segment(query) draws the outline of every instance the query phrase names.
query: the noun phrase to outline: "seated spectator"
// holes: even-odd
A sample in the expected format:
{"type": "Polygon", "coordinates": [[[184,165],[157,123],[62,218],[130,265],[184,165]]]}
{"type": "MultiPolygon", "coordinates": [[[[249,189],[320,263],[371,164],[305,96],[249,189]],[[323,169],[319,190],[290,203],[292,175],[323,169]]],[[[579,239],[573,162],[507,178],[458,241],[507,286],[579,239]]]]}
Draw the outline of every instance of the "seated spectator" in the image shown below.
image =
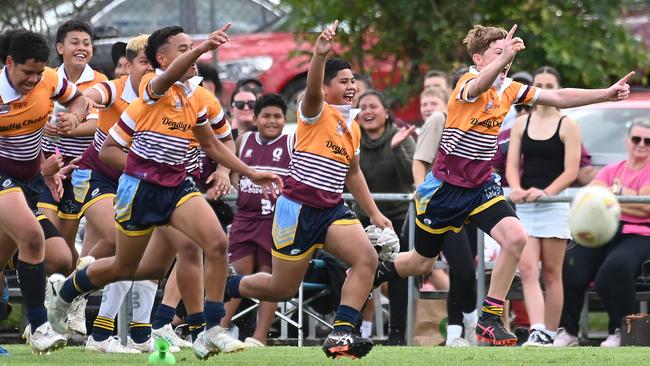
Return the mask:
{"type": "MultiPolygon", "coordinates": [[[[535,107],[531,113],[518,118],[512,128],[508,153],[506,175],[511,188],[510,198],[516,205],[517,214],[528,234],[528,239],[520,260],[519,269],[526,307],[531,326],[529,338],[522,346],[547,346],[552,344],[558,328],[563,299],[562,280],[562,266],[567,242],[571,237],[568,225],[569,204],[564,202],[548,203],[535,203],[540,196],[560,194],[577,179],[580,159],[580,131],[575,122],[563,115],[558,108],[539,105],[535,107]],[[540,261],[542,265],[542,271],[545,288],[545,296],[540,286],[540,261]]],[[[560,89],[560,74],[553,68],[545,66],[535,72],[533,83],[538,89],[560,89]]]]}
{"type": "MultiPolygon", "coordinates": [[[[230,231],[228,254],[230,263],[238,274],[245,275],[260,272],[271,273],[273,240],[271,234],[275,201],[271,196],[264,197],[262,189],[250,181],[249,177],[239,176],[238,185],[237,210],[230,231]]],[[[258,132],[250,131],[243,134],[237,140],[237,154],[244,163],[261,171],[272,171],[284,177],[287,175],[293,147],[293,135],[283,135],[282,131],[285,124],[286,104],[280,95],[268,94],[260,98],[255,105],[254,113],[258,132]]],[[[254,335],[244,340],[247,345],[253,347],[266,346],[267,336],[277,305],[271,302],[260,302],[257,325],[254,335]]],[[[228,328],[232,318],[242,299],[233,299],[226,304],[226,315],[221,322],[222,327],[228,328]]]]}
{"type": "MultiPolygon", "coordinates": [[[[578,245],[567,251],[563,270],[564,292],[564,305],[561,322],[563,330],[556,336],[554,346],[577,346],[579,319],[584,299],[584,294],[591,282],[595,280],[595,287],[609,316],[608,338],[601,343],[601,347],[619,347],[621,340],[621,321],[625,316],[635,313],[635,281],[641,272],[641,264],[650,258],[650,205],[646,203],[639,204],[621,204],[622,214],[620,231],[607,245],[596,248],[589,248],[578,245]]],[[[644,118],[633,122],[629,128],[625,142],[627,153],[627,160],[609,165],[602,169],[591,184],[609,187],[614,194],[625,196],[650,196],[650,119],[644,118]]]]}
{"type": "MultiPolygon", "coordinates": [[[[411,193],[413,189],[413,178],[411,172],[412,159],[415,147],[415,143],[409,136],[415,127],[404,127],[400,129],[394,126],[385,100],[382,94],[376,91],[369,91],[359,97],[359,106],[361,110],[357,118],[361,131],[360,166],[371,193],[411,193]]],[[[388,282],[390,307],[389,339],[386,344],[395,345],[405,345],[406,308],[408,295],[407,279],[402,279],[388,282]]],[[[391,220],[393,227],[400,238],[400,251],[408,251],[408,241],[401,235],[408,209],[408,202],[378,202],[377,206],[382,213],[391,220]]],[[[363,226],[369,225],[370,219],[355,202],[353,208],[363,226]]]]}

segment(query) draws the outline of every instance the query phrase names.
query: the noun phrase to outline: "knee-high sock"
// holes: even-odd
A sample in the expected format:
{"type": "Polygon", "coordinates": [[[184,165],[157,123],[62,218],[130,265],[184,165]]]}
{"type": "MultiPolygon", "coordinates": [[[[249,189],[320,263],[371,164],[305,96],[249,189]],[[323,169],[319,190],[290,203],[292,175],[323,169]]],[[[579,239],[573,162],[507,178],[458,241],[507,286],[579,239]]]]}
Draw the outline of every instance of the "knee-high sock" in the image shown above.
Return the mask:
{"type": "Polygon", "coordinates": [[[98,315],[93,324],[92,336],[95,341],[102,341],[113,335],[115,323],[115,319],[123,302],[123,301],[131,286],[132,282],[130,281],[122,281],[118,282],[112,283],[104,287],[102,295],[102,300],[98,314],[98,315]]]}
{"type": "Polygon", "coordinates": [[[151,335],[151,313],[155,298],[158,284],[150,281],[135,281],[133,285],[132,295],[133,311],[133,317],[130,328],[131,338],[137,343],[142,343],[148,340],[151,335]]]}

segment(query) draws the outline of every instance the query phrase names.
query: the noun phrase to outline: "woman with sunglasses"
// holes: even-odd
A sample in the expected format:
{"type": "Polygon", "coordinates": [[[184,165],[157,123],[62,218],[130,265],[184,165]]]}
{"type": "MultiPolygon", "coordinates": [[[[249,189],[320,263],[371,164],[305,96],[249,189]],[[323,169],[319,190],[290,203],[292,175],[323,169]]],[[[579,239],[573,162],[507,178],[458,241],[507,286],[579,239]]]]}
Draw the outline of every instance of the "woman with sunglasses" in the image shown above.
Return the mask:
{"type": "Polygon", "coordinates": [[[234,92],[231,99],[231,106],[230,110],[232,133],[234,139],[237,139],[238,136],[250,131],[254,130],[255,126],[254,108],[257,97],[253,90],[247,87],[241,87],[234,92]]]}
{"type": "MultiPolygon", "coordinates": [[[[563,273],[564,289],[564,306],[561,323],[564,328],[557,336],[554,342],[555,346],[577,346],[579,317],[583,305],[584,293],[591,282],[595,282],[596,289],[608,313],[609,319],[609,337],[601,343],[601,347],[619,347],[621,342],[620,330],[622,318],[635,312],[635,281],[641,272],[641,265],[650,258],[650,205],[646,203],[638,204],[621,204],[622,213],[619,233],[606,245],[596,248],[589,248],[577,245],[567,251],[563,273]]],[[[609,187],[615,195],[630,196],[650,196],[650,118],[635,120],[630,126],[625,141],[628,156],[627,160],[605,166],[591,184],[609,187]]]]}

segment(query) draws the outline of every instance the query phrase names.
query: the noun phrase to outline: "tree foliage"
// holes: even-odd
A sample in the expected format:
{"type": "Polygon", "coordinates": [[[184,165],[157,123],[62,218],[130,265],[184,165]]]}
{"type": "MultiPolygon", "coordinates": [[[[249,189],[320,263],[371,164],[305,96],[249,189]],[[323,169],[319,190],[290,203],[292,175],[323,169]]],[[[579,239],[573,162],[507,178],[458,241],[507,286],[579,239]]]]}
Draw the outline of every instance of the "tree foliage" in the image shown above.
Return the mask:
{"type": "Polygon", "coordinates": [[[623,76],[630,70],[644,70],[648,64],[648,55],[643,45],[633,38],[620,19],[630,5],[638,4],[627,0],[527,0],[511,1],[471,0],[460,2],[441,0],[358,0],[352,1],[330,0],[309,1],[299,0],[283,0],[291,9],[292,26],[301,32],[319,29],[336,18],[343,22],[336,39],[347,49],[345,56],[363,68],[362,58],[370,56],[377,59],[390,59],[395,56],[394,60],[402,75],[402,82],[398,92],[401,97],[410,94],[420,88],[423,71],[427,69],[451,70],[460,64],[470,64],[471,60],[462,44],[462,40],[473,24],[501,26],[507,30],[514,24],[518,24],[517,36],[524,38],[527,48],[516,57],[512,69],[533,71],[542,65],[552,65],[563,73],[565,86],[601,87],[623,76]]]}

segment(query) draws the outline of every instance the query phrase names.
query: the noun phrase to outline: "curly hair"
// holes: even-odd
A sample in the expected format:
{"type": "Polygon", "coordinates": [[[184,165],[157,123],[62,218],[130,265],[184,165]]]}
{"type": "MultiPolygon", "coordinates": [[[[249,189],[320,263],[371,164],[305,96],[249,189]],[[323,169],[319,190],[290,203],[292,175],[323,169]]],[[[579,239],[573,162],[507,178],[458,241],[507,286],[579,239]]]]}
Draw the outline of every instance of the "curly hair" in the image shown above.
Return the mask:
{"type": "Polygon", "coordinates": [[[462,42],[466,47],[470,57],[475,54],[479,54],[482,55],[490,46],[494,42],[498,40],[505,39],[508,33],[505,29],[491,26],[474,25],[474,26],[468,33],[462,42]]]}

